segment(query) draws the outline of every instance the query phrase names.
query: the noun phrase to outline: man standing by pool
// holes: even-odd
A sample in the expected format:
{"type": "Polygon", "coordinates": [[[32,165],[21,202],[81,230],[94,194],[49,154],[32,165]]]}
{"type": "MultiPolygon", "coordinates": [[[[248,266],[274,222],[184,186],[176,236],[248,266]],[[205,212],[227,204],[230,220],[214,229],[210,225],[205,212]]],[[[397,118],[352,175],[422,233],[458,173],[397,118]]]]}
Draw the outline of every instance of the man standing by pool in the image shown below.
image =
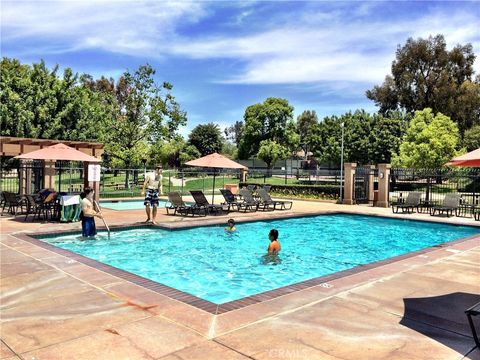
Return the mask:
{"type": "Polygon", "coordinates": [[[148,173],[146,176],[141,195],[145,195],[144,205],[146,210],[147,218],[146,223],[151,222],[156,225],[156,220],[157,208],[159,204],[159,195],[163,194],[162,173],[162,166],[156,166],[154,173],[148,173]],[[149,210],[151,206],[153,209],[149,210]]]}

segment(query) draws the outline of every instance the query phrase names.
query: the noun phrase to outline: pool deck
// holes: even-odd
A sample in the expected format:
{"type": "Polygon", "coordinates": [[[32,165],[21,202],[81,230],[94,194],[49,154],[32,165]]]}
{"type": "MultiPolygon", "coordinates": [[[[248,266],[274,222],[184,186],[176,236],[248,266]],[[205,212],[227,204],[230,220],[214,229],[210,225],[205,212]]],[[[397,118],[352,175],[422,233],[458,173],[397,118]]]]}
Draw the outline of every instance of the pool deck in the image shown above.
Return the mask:
{"type": "MultiPolygon", "coordinates": [[[[22,239],[27,233],[80,230],[80,224],[41,223],[23,222],[23,217],[1,218],[0,325],[0,359],[284,359],[480,359],[480,352],[474,345],[464,310],[480,300],[480,235],[442,246],[357,271],[308,288],[299,288],[286,294],[222,313],[212,313],[177,300],[22,239]]],[[[292,211],[263,212],[194,218],[166,216],[165,209],[159,210],[158,223],[166,227],[180,227],[196,225],[223,223],[230,217],[243,221],[338,212],[362,214],[480,226],[473,219],[432,217],[426,214],[392,215],[391,210],[361,206],[343,206],[325,202],[295,201],[292,211]]],[[[119,211],[104,209],[105,217],[110,225],[127,226],[140,223],[146,218],[143,210],[119,211]]],[[[480,318],[475,323],[480,330],[480,318]]]]}

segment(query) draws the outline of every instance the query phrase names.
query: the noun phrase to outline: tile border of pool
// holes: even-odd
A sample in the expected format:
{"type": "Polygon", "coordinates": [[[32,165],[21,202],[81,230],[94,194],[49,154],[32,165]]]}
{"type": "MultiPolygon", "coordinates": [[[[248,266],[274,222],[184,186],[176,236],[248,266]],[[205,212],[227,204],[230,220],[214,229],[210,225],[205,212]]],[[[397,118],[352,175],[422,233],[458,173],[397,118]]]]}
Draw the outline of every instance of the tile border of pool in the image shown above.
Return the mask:
{"type": "MultiPolygon", "coordinates": [[[[405,259],[424,254],[443,248],[447,248],[469,240],[480,239],[479,235],[474,235],[446,242],[411,252],[386,259],[340,271],[335,273],[314,278],[260,293],[224,303],[218,304],[199,298],[187,293],[138,275],[89,258],[71,251],[63,249],[34,237],[37,236],[46,238],[56,236],[77,233],[79,231],[28,233],[20,233],[14,234],[15,237],[91,267],[122,279],[162,295],[200,309],[214,315],[219,315],[251,305],[274,299],[292,293],[325,284],[327,286],[328,282],[400,261],[405,259]]],[[[292,216],[283,216],[270,219],[248,220],[238,222],[244,222],[266,221],[289,218],[310,217],[316,216],[337,214],[381,217],[386,218],[393,218],[389,216],[360,214],[337,211],[333,211],[316,214],[303,215],[299,214],[292,216]]],[[[126,230],[140,228],[160,228],[170,230],[176,230],[200,226],[196,224],[182,223],[181,226],[170,227],[141,224],[133,224],[125,226],[119,225],[111,229],[126,230]]],[[[413,219],[396,218],[400,220],[420,221],[445,224],[444,222],[413,219]]],[[[224,222],[206,224],[203,226],[215,226],[224,222]]],[[[468,225],[446,224],[458,226],[470,226],[468,225]]]]}

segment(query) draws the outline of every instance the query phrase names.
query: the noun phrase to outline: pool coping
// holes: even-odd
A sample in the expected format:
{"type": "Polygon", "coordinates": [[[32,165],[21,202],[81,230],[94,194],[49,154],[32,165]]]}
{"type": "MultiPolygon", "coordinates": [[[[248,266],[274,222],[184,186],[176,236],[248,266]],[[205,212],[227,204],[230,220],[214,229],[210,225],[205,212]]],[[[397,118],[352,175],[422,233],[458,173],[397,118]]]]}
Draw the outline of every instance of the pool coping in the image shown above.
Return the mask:
{"type": "MultiPolygon", "coordinates": [[[[163,284],[84,256],[56,246],[36,238],[35,236],[55,236],[79,233],[74,230],[59,233],[58,231],[31,233],[18,233],[13,236],[19,239],[79,262],[83,264],[130,282],[144,288],[202,310],[214,315],[220,315],[252,305],[275,299],[288,294],[293,293],[320,285],[328,287],[328,282],[363,272],[437,250],[441,248],[445,249],[460,243],[479,238],[478,234],[442,243],[397,256],[363,265],[357,266],[330,274],[302,281],[296,283],[220,304],[217,304],[163,284]]],[[[337,214],[365,216],[373,216],[385,218],[393,218],[389,216],[377,215],[365,215],[339,211],[330,211],[315,214],[290,214],[286,213],[272,219],[263,219],[257,220],[243,219],[237,223],[243,223],[291,218],[308,217],[337,214]]],[[[190,223],[181,223],[174,226],[136,224],[111,226],[112,229],[125,230],[141,228],[160,228],[173,231],[187,228],[198,227],[200,224],[190,223]]],[[[225,219],[222,219],[202,226],[216,226],[223,223],[225,219]]],[[[425,220],[412,219],[408,221],[419,221],[446,224],[442,222],[425,220]]],[[[469,225],[454,224],[447,225],[478,227],[469,225]]],[[[409,220],[402,218],[396,218],[400,220],[409,220]]]]}

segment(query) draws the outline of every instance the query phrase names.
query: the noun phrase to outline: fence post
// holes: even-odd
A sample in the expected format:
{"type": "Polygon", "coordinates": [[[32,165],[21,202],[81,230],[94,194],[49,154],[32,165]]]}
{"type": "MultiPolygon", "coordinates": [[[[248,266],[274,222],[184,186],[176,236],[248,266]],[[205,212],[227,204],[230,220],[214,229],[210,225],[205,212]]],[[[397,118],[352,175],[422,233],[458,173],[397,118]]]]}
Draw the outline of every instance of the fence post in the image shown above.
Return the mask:
{"type": "Polygon", "coordinates": [[[45,160],[44,167],[44,184],[45,188],[50,188],[55,189],[55,161],[47,160],[45,160]]]}
{"type": "MultiPolygon", "coordinates": [[[[355,169],[357,165],[356,163],[344,163],[344,179],[345,179],[343,183],[344,188],[343,195],[344,199],[343,200],[343,204],[352,205],[354,204],[354,189],[355,183],[354,179],[355,173],[355,169]]],[[[339,180],[342,181],[342,179],[339,180]]]]}
{"type": "Polygon", "coordinates": [[[168,177],[168,191],[170,194],[171,190],[171,169],[168,174],[169,174],[168,177]]]}
{"type": "Polygon", "coordinates": [[[390,172],[391,164],[378,164],[378,196],[377,207],[382,207],[386,208],[389,207],[389,184],[390,172]]]}
{"type": "Polygon", "coordinates": [[[374,173],[375,167],[374,165],[370,165],[365,167],[368,169],[369,169],[368,178],[368,199],[369,203],[373,204],[374,200],[374,181],[375,175],[374,173]]]}

